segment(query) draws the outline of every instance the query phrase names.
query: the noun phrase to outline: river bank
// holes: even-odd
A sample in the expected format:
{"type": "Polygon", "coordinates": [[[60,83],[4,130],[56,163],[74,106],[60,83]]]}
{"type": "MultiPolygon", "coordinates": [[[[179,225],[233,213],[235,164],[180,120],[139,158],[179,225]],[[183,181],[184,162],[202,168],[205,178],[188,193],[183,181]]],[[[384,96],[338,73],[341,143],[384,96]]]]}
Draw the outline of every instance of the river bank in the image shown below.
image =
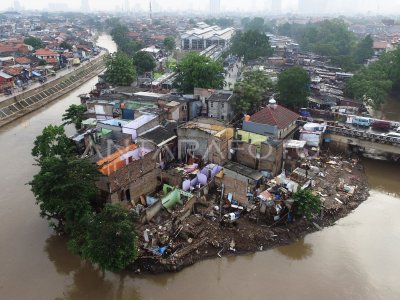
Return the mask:
{"type": "MultiPolygon", "coordinates": [[[[302,239],[307,235],[326,227],[334,225],[336,221],[346,216],[368,198],[369,192],[366,175],[361,162],[356,158],[336,156],[325,154],[321,156],[320,166],[323,165],[320,174],[315,180],[314,192],[319,195],[323,201],[321,213],[312,220],[302,218],[294,219],[292,223],[276,224],[268,224],[258,210],[253,211],[237,220],[236,226],[222,226],[215,218],[211,218],[206,208],[200,213],[190,215],[182,222],[183,228],[179,233],[173,234],[167,246],[169,250],[162,256],[152,255],[142,247],[140,256],[129,269],[137,273],[150,273],[154,274],[166,272],[176,272],[203,260],[225,256],[242,255],[271,249],[276,247],[290,244],[302,239]],[[351,193],[343,191],[343,184],[347,184],[355,188],[351,193]]],[[[161,228],[166,224],[162,224],[158,228],[166,235],[173,228],[161,228]]],[[[208,207],[214,206],[215,197],[211,196],[208,207]]],[[[137,231],[141,232],[142,228],[137,231]]]]}
{"type": "Polygon", "coordinates": [[[104,71],[105,67],[104,60],[104,55],[108,52],[104,52],[98,57],[69,73],[49,82],[18,95],[5,100],[0,103],[0,127],[1,127],[14,121],[29,113],[38,109],[74,90],[92,78],[104,71]]]}

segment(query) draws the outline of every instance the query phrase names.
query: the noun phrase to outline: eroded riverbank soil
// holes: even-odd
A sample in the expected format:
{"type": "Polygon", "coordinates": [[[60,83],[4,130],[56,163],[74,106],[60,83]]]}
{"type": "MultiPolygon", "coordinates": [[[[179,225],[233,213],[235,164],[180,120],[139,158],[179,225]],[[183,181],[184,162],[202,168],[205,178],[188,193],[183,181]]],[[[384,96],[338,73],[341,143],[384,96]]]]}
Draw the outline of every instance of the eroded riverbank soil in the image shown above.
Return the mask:
{"type": "MultiPolygon", "coordinates": [[[[235,255],[267,250],[275,247],[292,243],[302,238],[309,233],[320,230],[324,227],[333,225],[337,220],[347,215],[362,202],[367,199],[369,194],[368,189],[367,179],[360,161],[356,158],[325,155],[312,163],[320,169],[319,173],[313,180],[313,191],[321,197],[323,207],[320,214],[316,215],[311,221],[304,218],[295,218],[290,224],[283,218],[277,222],[267,221],[265,215],[260,214],[258,206],[251,212],[240,217],[235,224],[224,226],[219,222],[219,218],[211,218],[206,208],[202,213],[192,214],[182,222],[183,227],[180,231],[173,234],[168,245],[168,250],[162,255],[157,255],[141,249],[140,256],[130,270],[139,273],[157,273],[178,271],[201,260],[229,255],[235,255]]],[[[159,225],[160,230],[166,230],[159,225]]]]}

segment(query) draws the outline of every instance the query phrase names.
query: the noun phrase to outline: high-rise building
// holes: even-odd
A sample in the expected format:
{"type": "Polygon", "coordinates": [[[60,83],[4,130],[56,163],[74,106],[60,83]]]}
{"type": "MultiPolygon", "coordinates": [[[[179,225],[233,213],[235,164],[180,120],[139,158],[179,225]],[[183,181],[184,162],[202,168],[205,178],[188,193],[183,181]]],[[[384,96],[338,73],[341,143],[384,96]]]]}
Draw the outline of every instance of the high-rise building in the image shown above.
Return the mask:
{"type": "Polygon", "coordinates": [[[271,12],[274,14],[280,14],[282,11],[282,0],[272,0],[271,5],[271,12]]]}
{"type": "Polygon", "coordinates": [[[220,11],[220,0],[210,0],[210,13],[213,14],[218,14],[220,11]]]}
{"type": "Polygon", "coordinates": [[[89,0],[81,0],[81,11],[84,13],[86,13],[90,11],[89,0]]]}
{"type": "Polygon", "coordinates": [[[19,0],[14,0],[14,10],[16,11],[20,11],[24,9],[22,7],[19,0]]]}
{"type": "Polygon", "coordinates": [[[300,14],[308,15],[312,15],[320,13],[326,11],[327,5],[327,3],[319,0],[299,0],[298,3],[298,10],[300,14]]]}
{"type": "Polygon", "coordinates": [[[125,0],[124,11],[126,12],[130,12],[130,1],[129,0],[125,0]]]}

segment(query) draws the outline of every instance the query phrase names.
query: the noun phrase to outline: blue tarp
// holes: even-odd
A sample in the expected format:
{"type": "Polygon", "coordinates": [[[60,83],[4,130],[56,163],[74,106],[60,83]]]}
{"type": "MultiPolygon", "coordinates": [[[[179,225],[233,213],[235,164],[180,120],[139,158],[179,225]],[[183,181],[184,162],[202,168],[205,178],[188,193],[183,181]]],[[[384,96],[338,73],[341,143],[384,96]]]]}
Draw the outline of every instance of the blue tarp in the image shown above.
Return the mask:
{"type": "Polygon", "coordinates": [[[37,77],[41,77],[42,76],[39,72],[33,71],[32,70],[32,75],[37,77]]]}

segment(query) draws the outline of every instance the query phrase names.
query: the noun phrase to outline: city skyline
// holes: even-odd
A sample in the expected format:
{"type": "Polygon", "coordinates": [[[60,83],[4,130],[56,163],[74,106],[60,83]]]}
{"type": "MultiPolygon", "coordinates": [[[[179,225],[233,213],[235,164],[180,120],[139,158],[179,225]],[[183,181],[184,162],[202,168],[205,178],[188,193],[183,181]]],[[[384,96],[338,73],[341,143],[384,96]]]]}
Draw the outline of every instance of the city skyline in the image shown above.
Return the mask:
{"type": "MultiPolygon", "coordinates": [[[[190,0],[165,0],[153,5],[153,12],[174,12],[178,11],[183,12],[199,12],[208,13],[212,11],[211,7],[217,7],[221,13],[227,12],[232,13],[236,12],[264,13],[270,13],[274,14],[285,13],[322,14],[333,13],[378,13],[393,14],[400,11],[400,0],[387,0],[383,1],[376,0],[354,1],[339,0],[327,2],[322,0],[256,0],[252,1],[230,0],[202,0],[198,1],[190,0]]],[[[89,11],[87,7],[94,11],[149,11],[149,0],[116,0],[111,3],[105,0],[84,0],[88,5],[82,5],[82,0],[37,0],[33,2],[26,0],[2,0],[0,3],[0,11],[4,11],[10,9],[25,10],[53,10],[58,7],[73,11],[89,11]]]]}

